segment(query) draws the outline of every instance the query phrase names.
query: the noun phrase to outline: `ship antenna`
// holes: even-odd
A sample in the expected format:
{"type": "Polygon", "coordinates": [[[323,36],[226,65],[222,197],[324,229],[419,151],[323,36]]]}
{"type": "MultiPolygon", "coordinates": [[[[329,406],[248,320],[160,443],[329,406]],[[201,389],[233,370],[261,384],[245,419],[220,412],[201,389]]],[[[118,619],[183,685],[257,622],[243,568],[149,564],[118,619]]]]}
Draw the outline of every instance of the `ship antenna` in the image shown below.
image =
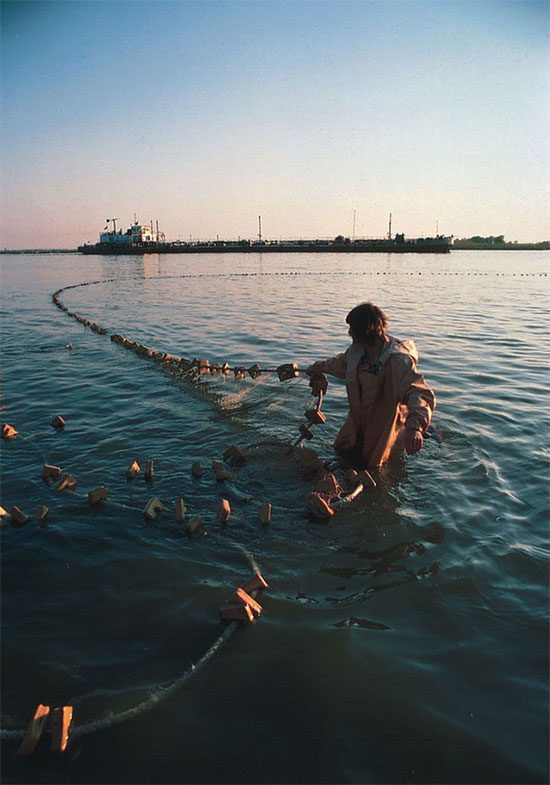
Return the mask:
{"type": "Polygon", "coordinates": [[[262,234],[261,219],[261,215],[258,216],[259,227],[259,231],[258,235],[259,241],[260,243],[262,240],[262,234]]]}
{"type": "Polygon", "coordinates": [[[352,241],[356,240],[355,239],[355,235],[356,217],[356,210],[354,210],[353,215],[353,222],[352,241]]]}
{"type": "Polygon", "coordinates": [[[388,239],[391,240],[392,238],[392,214],[390,211],[389,218],[389,224],[388,239]]]}

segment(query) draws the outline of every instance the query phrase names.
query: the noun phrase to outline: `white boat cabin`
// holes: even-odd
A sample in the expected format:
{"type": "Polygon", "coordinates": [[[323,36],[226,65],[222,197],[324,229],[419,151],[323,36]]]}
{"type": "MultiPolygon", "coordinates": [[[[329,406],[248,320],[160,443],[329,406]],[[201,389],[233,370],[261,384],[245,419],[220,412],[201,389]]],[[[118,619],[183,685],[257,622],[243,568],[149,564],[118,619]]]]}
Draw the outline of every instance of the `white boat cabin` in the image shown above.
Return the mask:
{"type": "Polygon", "coordinates": [[[135,223],[123,234],[122,230],[116,231],[105,231],[100,234],[100,243],[112,245],[126,245],[130,246],[137,245],[141,245],[158,242],[158,236],[152,226],[135,223]]]}

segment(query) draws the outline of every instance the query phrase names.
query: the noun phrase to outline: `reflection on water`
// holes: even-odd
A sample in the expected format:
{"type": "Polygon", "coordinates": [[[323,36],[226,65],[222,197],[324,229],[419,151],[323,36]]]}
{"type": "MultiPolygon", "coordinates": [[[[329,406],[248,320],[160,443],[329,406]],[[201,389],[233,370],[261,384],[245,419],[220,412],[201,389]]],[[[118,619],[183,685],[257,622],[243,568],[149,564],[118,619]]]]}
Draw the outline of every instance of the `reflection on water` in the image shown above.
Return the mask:
{"type": "Polygon", "coordinates": [[[179,677],[220,636],[219,606],[250,569],[247,553],[257,561],[270,584],[261,620],[252,628],[239,631],[191,682],[138,718],[80,739],[70,758],[18,761],[12,744],[5,745],[3,760],[5,782],[545,782],[547,777],[547,570],[548,478],[546,370],[548,366],[547,254],[463,252],[440,258],[376,256],[164,257],[3,257],[3,418],[19,430],[18,440],[2,443],[2,507],[18,504],[31,515],[38,504],[50,506],[47,526],[2,527],[3,637],[3,727],[22,728],[37,703],[74,702],[77,724],[123,711],[179,677]],[[180,355],[271,368],[289,360],[304,364],[343,350],[347,344],[346,313],[356,303],[369,298],[388,310],[392,335],[417,341],[421,368],[438,395],[434,430],[421,453],[377,472],[377,486],[324,524],[307,519],[304,505],[315,469],[334,456],[331,445],[347,409],[343,384],[333,379],[323,408],[329,420],[305,450],[288,450],[311,398],[305,380],[209,378],[193,385],[74,323],[50,304],[53,290],[85,281],[100,282],[63,293],[69,309],[146,345],[180,355]],[[209,466],[233,443],[248,447],[249,462],[220,484],[209,466]],[[62,496],[40,479],[43,462],[61,466],[79,479],[75,491],[62,496]],[[206,522],[199,537],[185,537],[173,516],[174,501],[183,495],[190,515],[201,514],[206,522]],[[125,480],[128,464],[155,459],[154,483],[125,480]],[[141,511],[153,494],[167,505],[157,521],[145,523],[141,511]],[[110,489],[105,507],[88,507],[86,492],[101,483],[110,489]],[[215,511],[222,496],[233,506],[229,527],[220,528],[215,511]],[[272,523],[261,526],[258,511],[265,500],[273,503],[272,523]],[[48,426],[53,414],[62,414],[68,423],[61,433],[48,426]],[[194,460],[206,468],[198,481],[189,473],[194,460]]]}

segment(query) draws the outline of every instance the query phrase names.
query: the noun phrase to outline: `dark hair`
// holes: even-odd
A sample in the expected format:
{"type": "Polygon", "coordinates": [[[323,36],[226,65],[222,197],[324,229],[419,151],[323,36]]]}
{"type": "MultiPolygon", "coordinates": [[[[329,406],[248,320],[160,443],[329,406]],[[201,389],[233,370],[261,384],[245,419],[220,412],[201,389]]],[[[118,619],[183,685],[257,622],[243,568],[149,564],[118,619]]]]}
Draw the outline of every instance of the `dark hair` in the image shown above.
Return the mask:
{"type": "Polygon", "coordinates": [[[351,310],[346,317],[346,321],[350,326],[354,337],[359,340],[364,340],[369,337],[374,333],[380,337],[384,337],[389,324],[387,317],[381,309],[369,302],[362,303],[351,310]]]}

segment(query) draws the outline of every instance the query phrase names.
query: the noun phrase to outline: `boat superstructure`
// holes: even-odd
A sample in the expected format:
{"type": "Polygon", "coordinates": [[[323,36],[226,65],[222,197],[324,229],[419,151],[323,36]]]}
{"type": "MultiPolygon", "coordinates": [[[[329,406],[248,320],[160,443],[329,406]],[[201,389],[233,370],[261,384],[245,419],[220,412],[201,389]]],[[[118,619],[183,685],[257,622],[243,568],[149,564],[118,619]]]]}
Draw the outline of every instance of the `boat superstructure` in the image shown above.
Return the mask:
{"type": "Polygon", "coordinates": [[[107,218],[105,227],[99,236],[99,243],[79,246],[78,250],[84,253],[107,254],[129,254],[155,252],[160,244],[165,244],[165,236],[158,228],[158,220],[154,229],[152,220],[149,225],[142,225],[134,216],[134,223],[124,232],[116,227],[117,218],[107,218]]]}

